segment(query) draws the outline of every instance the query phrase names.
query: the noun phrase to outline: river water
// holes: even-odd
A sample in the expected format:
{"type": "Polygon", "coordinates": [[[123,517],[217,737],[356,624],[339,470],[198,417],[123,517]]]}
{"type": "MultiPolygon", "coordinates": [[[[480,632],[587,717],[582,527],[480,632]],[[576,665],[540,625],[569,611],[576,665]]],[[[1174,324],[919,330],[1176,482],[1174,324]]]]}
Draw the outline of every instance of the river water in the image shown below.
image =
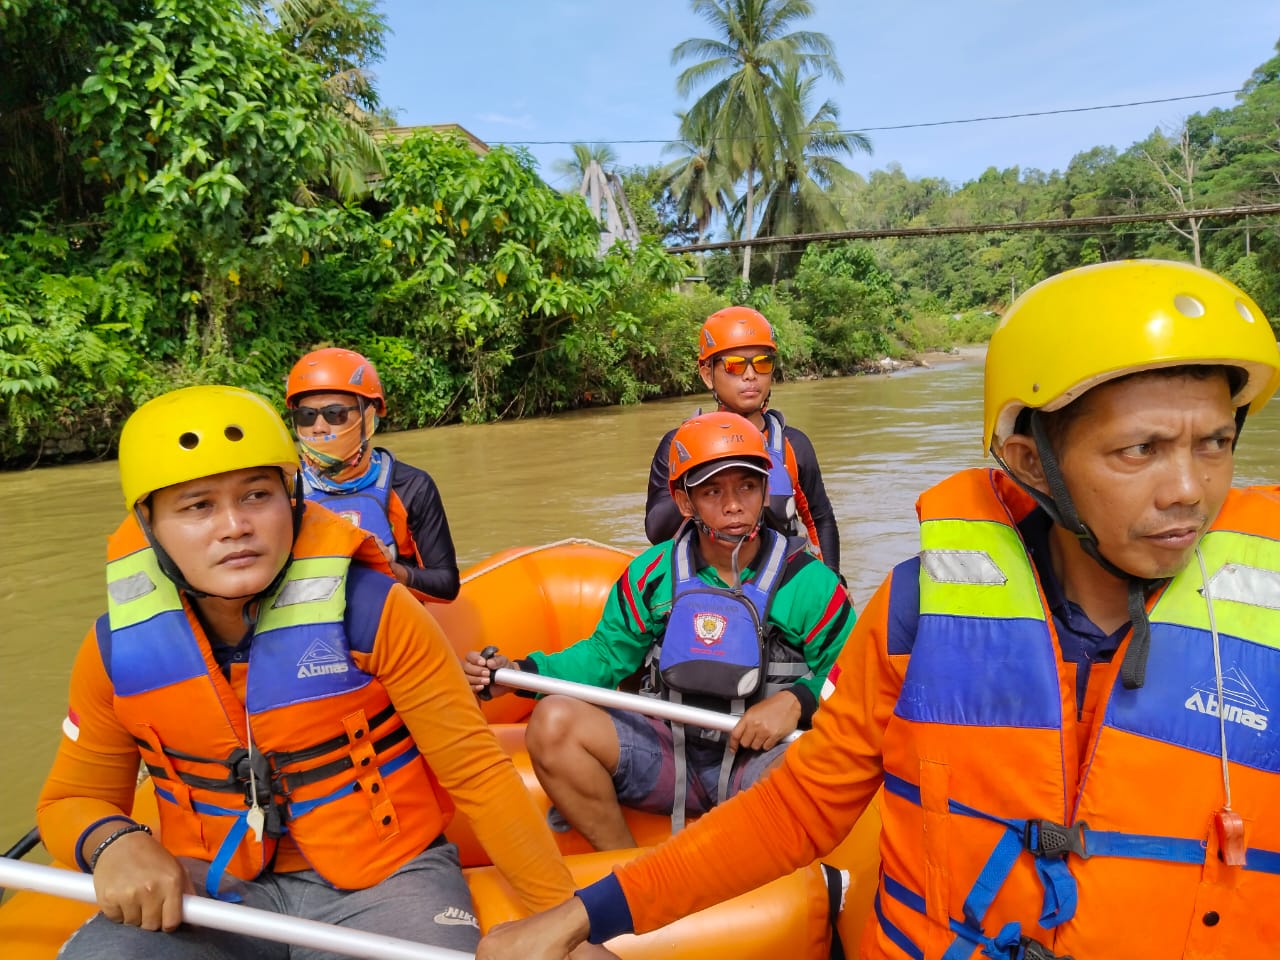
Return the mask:
{"type": "MultiPolygon", "coordinates": [[[[431,472],[441,490],[463,568],[509,546],[537,544],[577,535],[638,551],[644,547],[643,509],[649,464],[657,439],[690,413],[703,398],[690,398],[579,412],[538,420],[404,432],[378,438],[400,458],[431,472]]],[[[84,634],[104,608],[103,565],[105,540],[123,516],[115,463],[101,463],[0,474],[0,723],[7,732],[1,754],[6,772],[0,791],[0,851],[32,826],[34,802],[58,741],[71,662],[84,634]]],[[[840,525],[843,569],[859,608],[892,565],[915,551],[917,530],[912,504],[920,491],[958,469],[981,464],[981,359],[970,355],[888,375],[779,384],[772,403],[813,439],[840,525]]],[[[1280,480],[1280,406],[1279,402],[1249,422],[1238,457],[1237,478],[1242,484],[1280,480]]]]}

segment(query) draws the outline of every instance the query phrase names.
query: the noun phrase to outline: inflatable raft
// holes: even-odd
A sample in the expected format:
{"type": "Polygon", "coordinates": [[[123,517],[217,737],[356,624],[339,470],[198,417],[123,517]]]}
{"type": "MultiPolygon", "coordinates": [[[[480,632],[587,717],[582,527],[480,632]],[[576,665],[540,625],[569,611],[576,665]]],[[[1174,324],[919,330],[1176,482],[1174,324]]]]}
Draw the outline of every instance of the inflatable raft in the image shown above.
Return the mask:
{"type": "MultiPolygon", "coordinates": [[[[609,946],[625,960],[731,957],[744,959],[777,957],[820,958],[830,955],[832,927],[838,929],[845,954],[853,957],[873,898],[878,868],[879,806],[872,807],[842,844],[823,862],[850,874],[850,886],[834,924],[831,916],[830,871],[815,863],[759,889],[644,936],[619,938],[609,946]]],[[[591,633],[611,588],[633,555],[592,541],[569,540],[543,546],[506,550],[464,571],[460,595],[453,603],[428,607],[460,655],[492,644],[513,659],[534,650],[558,650],[591,633]]],[[[0,907],[0,942],[10,960],[51,960],[69,933],[92,913],[92,906],[53,896],[20,891],[0,907]]],[[[448,837],[458,845],[482,930],[522,914],[515,895],[489,861],[461,815],[449,828],[448,837]]],[[[482,703],[482,708],[536,803],[546,814],[550,805],[535,776],[524,743],[524,724],[536,701],[510,695],[482,703]]],[[[595,852],[583,837],[571,828],[554,834],[579,885],[593,881],[640,850],[595,852]]],[[[669,818],[627,810],[628,823],[638,842],[647,847],[670,836],[669,818]]],[[[139,788],[133,816],[155,825],[157,818],[151,786],[144,782],[139,788]]]]}

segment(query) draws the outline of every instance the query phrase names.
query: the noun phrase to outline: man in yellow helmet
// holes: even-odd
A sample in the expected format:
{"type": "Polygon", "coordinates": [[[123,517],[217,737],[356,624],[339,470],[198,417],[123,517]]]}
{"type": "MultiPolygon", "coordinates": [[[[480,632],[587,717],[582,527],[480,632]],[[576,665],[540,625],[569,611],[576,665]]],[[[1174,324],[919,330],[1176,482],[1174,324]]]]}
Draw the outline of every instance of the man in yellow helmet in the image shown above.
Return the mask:
{"type": "Polygon", "coordinates": [[[257,395],[231,387],[205,386],[174,391],[145,404],[126,422],[120,444],[120,472],[128,516],[108,542],[107,611],[85,638],[73,669],[64,735],[38,804],[38,825],[45,844],[58,859],[92,873],[101,913],[69,940],[62,957],[278,957],[247,936],[179,927],[186,891],[460,950],[474,949],[479,933],[455,850],[442,836],[454,805],[469,816],[485,847],[530,909],[558,903],[573,889],[554,842],[476,705],[451,646],[419,602],[391,577],[374,537],[301,497],[296,450],[282,419],[257,395]],[[131,816],[140,759],[154,782],[160,826],[157,836],[131,816]]]}
{"type": "Polygon", "coordinates": [[[1280,944],[1280,716],[1280,491],[1275,487],[1232,490],[1233,451],[1243,422],[1280,386],[1280,351],[1267,320],[1244,292],[1207,270],[1162,261],[1129,261],[1070,270],[1031,289],[1014,305],[993,337],[987,355],[984,442],[1002,469],[964,470],[920,497],[921,554],[898,565],[865,609],[832,672],[812,730],[788,751],[780,768],[644,859],[625,866],[554,910],[498,931],[482,942],[478,957],[537,960],[632,929],[642,932],[776,877],[833,849],[883,784],[882,874],[860,956],[877,960],[1237,957],[1280,944]]]}

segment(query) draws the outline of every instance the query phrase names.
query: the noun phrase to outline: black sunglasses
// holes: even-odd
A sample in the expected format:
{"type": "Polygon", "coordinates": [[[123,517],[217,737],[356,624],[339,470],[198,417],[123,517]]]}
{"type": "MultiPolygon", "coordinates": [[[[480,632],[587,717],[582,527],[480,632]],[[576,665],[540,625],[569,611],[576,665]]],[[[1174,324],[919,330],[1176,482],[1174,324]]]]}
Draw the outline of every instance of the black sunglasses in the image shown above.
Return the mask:
{"type": "Polygon", "coordinates": [[[309,427],[314,424],[318,416],[322,416],[329,425],[338,426],[345,424],[348,420],[351,412],[359,410],[359,405],[348,406],[339,404],[331,404],[320,408],[301,406],[291,409],[290,414],[296,427],[309,427]]]}

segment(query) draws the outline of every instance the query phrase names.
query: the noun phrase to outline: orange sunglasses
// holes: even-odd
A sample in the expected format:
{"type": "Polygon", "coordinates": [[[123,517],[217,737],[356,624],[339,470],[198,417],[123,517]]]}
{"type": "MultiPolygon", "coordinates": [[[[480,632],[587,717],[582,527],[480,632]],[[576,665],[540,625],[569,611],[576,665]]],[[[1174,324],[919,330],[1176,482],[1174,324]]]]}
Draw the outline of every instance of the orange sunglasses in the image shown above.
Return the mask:
{"type": "Polygon", "coordinates": [[[776,362],[776,354],[760,354],[749,358],[738,356],[723,356],[718,358],[726,372],[734,376],[740,376],[744,374],[749,363],[757,374],[770,374],[774,371],[776,362]]]}

